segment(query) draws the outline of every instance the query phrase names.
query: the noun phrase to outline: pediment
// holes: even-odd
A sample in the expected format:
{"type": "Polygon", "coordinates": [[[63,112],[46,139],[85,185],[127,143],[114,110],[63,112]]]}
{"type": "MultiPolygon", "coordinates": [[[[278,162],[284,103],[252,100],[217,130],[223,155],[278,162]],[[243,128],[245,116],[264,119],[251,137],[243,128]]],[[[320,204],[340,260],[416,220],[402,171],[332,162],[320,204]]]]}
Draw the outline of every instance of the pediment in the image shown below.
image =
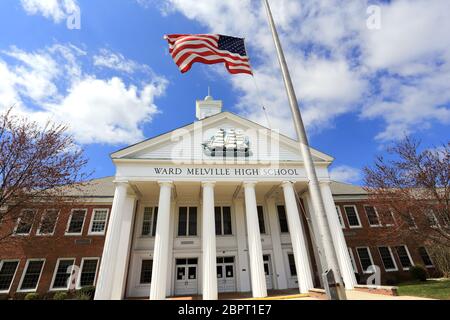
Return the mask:
{"type": "MultiPolygon", "coordinates": [[[[233,159],[258,162],[271,162],[275,161],[286,162],[302,162],[302,157],[298,149],[298,142],[279,133],[236,115],[228,112],[223,112],[213,116],[150,139],[126,148],[112,154],[112,159],[170,160],[175,161],[179,160],[208,161],[215,161],[219,159],[233,159]]],[[[333,158],[314,149],[311,149],[315,162],[332,162],[333,158]]]]}

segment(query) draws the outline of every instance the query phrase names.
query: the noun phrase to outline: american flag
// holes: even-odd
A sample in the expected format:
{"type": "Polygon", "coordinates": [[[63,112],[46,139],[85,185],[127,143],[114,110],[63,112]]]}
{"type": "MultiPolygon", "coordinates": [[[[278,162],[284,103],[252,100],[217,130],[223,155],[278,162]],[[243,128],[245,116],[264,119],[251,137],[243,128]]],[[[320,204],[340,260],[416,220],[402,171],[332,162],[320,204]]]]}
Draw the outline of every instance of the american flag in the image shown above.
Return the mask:
{"type": "Polygon", "coordinates": [[[169,43],[169,52],[182,73],[189,71],[194,63],[198,62],[208,64],[224,63],[228,71],[232,74],[236,74],[243,73],[252,75],[251,68],[244,44],[244,39],[216,34],[173,34],[164,36],[169,43]]]}

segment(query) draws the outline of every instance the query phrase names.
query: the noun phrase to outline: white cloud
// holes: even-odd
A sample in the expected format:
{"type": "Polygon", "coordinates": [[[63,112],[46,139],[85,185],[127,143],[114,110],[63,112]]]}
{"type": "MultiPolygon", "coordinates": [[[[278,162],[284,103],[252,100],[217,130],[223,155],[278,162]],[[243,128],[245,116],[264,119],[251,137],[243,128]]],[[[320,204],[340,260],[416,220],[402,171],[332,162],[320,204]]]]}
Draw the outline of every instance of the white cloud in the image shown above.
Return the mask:
{"type": "MultiPolygon", "coordinates": [[[[323,130],[333,125],[333,121],[337,116],[351,112],[359,114],[361,121],[377,119],[385,124],[376,137],[380,141],[401,138],[406,133],[427,128],[434,122],[449,123],[450,85],[450,38],[447,33],[450,28],[450,20],[445,17],[450,8],[450,2],[445,0],[400,0],[381,4],[381,30],[369,30],[366,25],[368,1],[322,0],[281,0],[271,2],[273,11],[303,113],[304,120],[310,131],[323,130]]],[[[266,125],[259,101],[266,106],[273,126],[290,135],[294,135],[288,104],[262,2],[249,0],[209,1],[185,0],[165,0],[165,4],[173,11],[177,11],[205,26],[205,32],[222,33],[246,37],[257,81],[260,88],[258,93],[251,78],[244,76],[230,76],[221,71],[239,94],[238,108],[242,114],[266,125]]]]}
{"type": "Polygon", "coordinates": [[[98,67],[107,68],[127,73],[133,73],[139,69],[147,67],[146,66],[142,66],[134,61],[127,59],[120,53],[116,53],[111,51],[107,49],[101,49],[99,53],[93,57],[94,65],[98,67]]]}
{"type": "Polygon", "coordinates": [[[343,165],[332,168],[330,171],[330,175],[331,179],[336,181],[343,182],[352,183],[359,182],[361,179],[361,171],[358,169],[349,166],[343,165]]]}
{"type": "MultiPolygon", "coordinates": [[[[159,112],[154,100],[164,94],[167,84],[167,80],[152,73],[143,84],[128,83],[118,75],[103,79],[99,79],[94,75],[83,72],[83,64],[87,57],[87,53],[75,46],[58,44],[35,52],[27,52],[14,47],[1,53],[13,61],[8,63],[0,57],[0,110],[16,104],[15,112],[28,116],[42,124],[49,119],[66,124],[77,141],[84,144],[95,143],[117,144],[122,143],[134,143],[144,138],[143,131],[143,125],[151,122],[155,114],[159,112]]],[[[136,65],[138,64],[118,54],[123,60],[136,65]]],[[[129,70],[119,70],[128,75],[133,72],[129,70]]],[[[148,66],[140,66],[145,69],[151,71],[148,66]]]]}
{"type": "Polygon", "coordinates": [[[70,15],[79,10],[79,6],[76,0],[20,0],[22,5],[26,12],[30,15],[35,15],[40,14],[46,18],[52,19],[55,23],[59,23],[64,20],[70,15]]]}

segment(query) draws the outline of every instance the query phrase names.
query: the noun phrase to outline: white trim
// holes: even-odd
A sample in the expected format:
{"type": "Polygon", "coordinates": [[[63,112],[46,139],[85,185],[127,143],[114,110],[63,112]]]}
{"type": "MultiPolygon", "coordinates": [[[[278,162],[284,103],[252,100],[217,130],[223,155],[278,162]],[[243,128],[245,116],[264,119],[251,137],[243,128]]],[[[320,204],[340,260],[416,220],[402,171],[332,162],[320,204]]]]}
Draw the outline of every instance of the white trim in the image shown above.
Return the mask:
{"type": "Polygon", "coordinates": [[[392,227],[396,225],[396,221],[395,219],[394,212],[390,209],[389,208],[389,212],[390,214],[392,219],[392,223],[388,223],[384,225],[387,227],[392,227]]]}
{"type": "Polygon", "coordinates": [[[369,205],[363,205],[364,210],[370,227],[382,227],[381,220],[377,210],[375,206],[369,205]],[[367,207],[371,207],[373,208],[378,221],[378,224],[371,224],[368,213],[367,213],[366,209],[367,207]]]}
{"type": "Polygon", "coordinates": [[[340,224],[342,229],[346,229],[345,221],[344,221],[341,211],[340,206],[337,204],[335,204],[336,210],[338,214],[340,224]]]}
{"type": "Polygon", "coordinates": [[[0,260],[0,270],[2,269],[5,262],[17,262],[17,264],[12,278],[9,286],[8,290],[0,290],[0,294],[8,294],[10,291],[13,283],[17,274],[17,272],[19,268],[21,260],[19,259],[7,259],[3,260],[0,260]]]}
{"type": "Polygon", "coordinates": [[[380,255],[380,261],[381,259],[384,268],[386,272],[391,272],[398,271],[398,267],[396,262],[395,257],[393,254],[392,249],[390,246],[386,246],[380,245],[382,246],[377,246],[379,257],[380,255]],[[382,256],[381,257],[380,247],[388,248],[388,250],[390,254],[391,260],[393,261],[395,268],[391,269],[387,269],[384,263],[382,256]]]}
{"type": "Polygon", "coordinates": [[[343,208],[344,206],[344,210],[347,221],[348,224],[350,229],[362,228],[362,226],[358,211],[356,205],[344,205],[343,208]],[[352,226],[349,221],[347,212],[346,212],[345,208],[347,208],[348,207],[353,207],[355,211],[356,216],[358,221],[358,225],[356,225],[352,226]]]}
{"type": "Polygon", "coordinates": [[[101,236],[105,235],[107,226],[108,225],[108,221],[110,210],[109,208],[94,208],[92,210],[90,222],[89,224],[88,235],[95,236],[101,236]],[[96,211],[106,211],[106,215],[104,223],[104,227],[103,231],[99,232],[92,232],[92,228],[96,211]]]}
{"type": "MultiPolygon", "coordinates": [[[[200,238],[199,225],[200,207],[196,205],[178,205],[177,208],[178,209],[176,217],[176,222],[175,226],[176,230],[175,229],[176,238],[200,238]],[[180,215],[180,208],[186,208],[186,230],[185,228],[186,234],[182,235],[179,234],[180,220],[179,221],[180,215]],[[194,235],[189,235],[190,229],[190,215],[191,217],[190,210],[192,208],[196,208],[196,234],[194,235]]],[[[153,226],[154,221],[152,219],[152,228],[153,226]]]]}
{"type": "Polygon", "coordinates": [[[36,233],[37,236],[53,236],[56,230],[56,228],[61,212],[61,210],[53,209],[45,209],[42,214],[41,217],[39,225],[37,230],[36,233]],[[52,210],[58,211],[54,226],[53,231],[52,233],[45,234],[40,232],[41,230],[43,220],[47,211],[51,211],[52,210]]]}
{"type": "MultiPolygon", "coordinates": [[[[215,208],[218,207],[220,208],[221,222],[221,232],[220,234],[216,234],[216,237],[234,237],[235,235],[235,228],[233,225],[233,215],[234,217],[233,210],[233,205],[231,204],[222,204],[222,203],[214,206],[215,208]],[[230,209],[230,216],[231,230],[231,234],[225,234],[224,231],[223,207],[229,207],[230,209]]],[[[258,225],[258,229],[259,231],[259,227],[258,225]]],[[[215,210],[214,213],[215,215],[215,210]]],[[[178,235],[178,230],[177,233],[178,235]]]]}
{"type": "Polygon", "coordinates": [[[69,278],[73,271],[73,268],[76,262],[76,258],[72,257],[73,258],[68,257],[70,258],[58,258],[56,263],[52,278],[52,280],[50,284],[50,289],[48,290],[52,292],[59,291],[67,291],[70,287],[70,281],[67,282],[67,287],[65,288],[54,288],[54,282],[56,277],[57,271],[59,267],[61,261],[72,260],[73,260],[72,268],[69,276],[69,278]]]}
{"type": "Polygon", "coordinates": [[[83,234],[84,227],[86,219],[86,216],[88,212],[88,209],[84,208],[75,208],[71,210],[70,219],[69,217],[65,232],[65,236],[79,236],[83,234]],[[84,211],[85,214],[84,215],[83,223],[81,229],[82,230],[78,233],[70,233],[68,232],[70,225],[71,224],[74,211],[84,211]]]}
{"type": "Polygon", "coordinates": [[[432,264],[430,265],[425,265],[426,268],[435,268],[435,266],[433,260],[430,255],[427,248],[425,247],[427,246],[421,246],[423,247],[418,247],[417,250],[419,251],[419,255],[421,258],[422,262],[424,262],[419,250],[420,248],[424,248],[426,253],[432,264]]]}
{"type": "Polygon", "coordinates": [[[371,263],[371,265],[374,265],[373,258],[370,249],[370,247],[366,246],[355,247],[361,269],[362,270],[364,274],[371,274],[374,272],[367,272],[367,270],[364,270],[364,269],[361,262],[360,253],[359,255],[358,249],[367,249],[371,263]]]}
{"type": "MultiPolygon", "coordinates": [[[[408,248],[407,245],[401,244],[394,247],[404,247],[408,256],[408,257],[410,261],[411,266],[413,266],[415,265],[413,260],[411,256],[408,248]]],[[[406,267],[406,268],[402,265],[400,257],[399,257],[397,249],[396,248],[396,253],[401,265],[403,270],[406,271],[410,270],[410,267],[406,267]]]]}
{"type": "Polygon", "coordinates": [[[352,266],[354,273],[359,273],[353,251],[351,247],[348,247],[348,249],[351,261],[352,266]]]}
{"type": "Polygon", "coordinates": [[[30,209],[24,208],[26,209],[22,209],[19,217],[17,220],[16,225],[14,229],[13,235],[16,236],[27,236],[31,235],[31,232],[33,228],[34,222],[34,220],[38,212],[38,210],[36,209],[30,209]],[[22,233],[18,234],[17,231],[18,228],[22,218],[24,211],[29,211],[34,211],[33,221],[31,223],[30,229],[28,233],[22,233]]]}
{"type": "Polygon", "coordinates": [[[96,260],[97,262],[95,274],[94,279],[92,286],[95,286],[96,284],[98,273],[100,262],[100,258],[98,257],[83,257],[81,262],[79,271],[77,277],[76,285],[76,289],[80,289],[82,288],[80,284],[85,260],[96,260]]]}
{"type": "Polygon", "coordinates": [[[40,280],[42,276],[46,261],[46,259],[44,258],[39,258],[35,259],[28,259],[22,273],[21,277],[17,290],[17,292],[24,293],[29,293],[36,292],[38,287],[39,287],[40,280]],[[27,289],[23,290],[21,289],[23,281],[28,270],[29,262],[33,262],[36,261],[43,261],[42,268],[41,268],[37,283],[36,284],[35,288],[31,289],[27,289]]]}
{"type": "Polygon", "coordinates": [[[257,204],[257,207],[262,207],[263,213],[263,217],[264,231],[266,232],[262,233],[260,232],[261,235],[270,235],[268,226],[266,222],[267,220],[266,213],[266,209],[264,205],[262,204],[257,204]]]}

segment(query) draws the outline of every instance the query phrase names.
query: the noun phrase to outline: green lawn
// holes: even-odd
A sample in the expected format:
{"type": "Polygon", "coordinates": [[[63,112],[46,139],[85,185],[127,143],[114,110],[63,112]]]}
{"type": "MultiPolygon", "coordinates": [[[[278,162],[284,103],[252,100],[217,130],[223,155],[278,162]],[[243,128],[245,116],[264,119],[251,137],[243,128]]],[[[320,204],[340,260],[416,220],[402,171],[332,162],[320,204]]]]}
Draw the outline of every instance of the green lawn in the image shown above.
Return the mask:
{"type": "Polygon", "coordinates": [[[414,296],[430,298],[446,300],[450,300],[450,280],[438,281],[433,280],[429,280],[425,282],[410,282],[402,283],[398,285],[398,294],[401,296],[414,296]]]}

